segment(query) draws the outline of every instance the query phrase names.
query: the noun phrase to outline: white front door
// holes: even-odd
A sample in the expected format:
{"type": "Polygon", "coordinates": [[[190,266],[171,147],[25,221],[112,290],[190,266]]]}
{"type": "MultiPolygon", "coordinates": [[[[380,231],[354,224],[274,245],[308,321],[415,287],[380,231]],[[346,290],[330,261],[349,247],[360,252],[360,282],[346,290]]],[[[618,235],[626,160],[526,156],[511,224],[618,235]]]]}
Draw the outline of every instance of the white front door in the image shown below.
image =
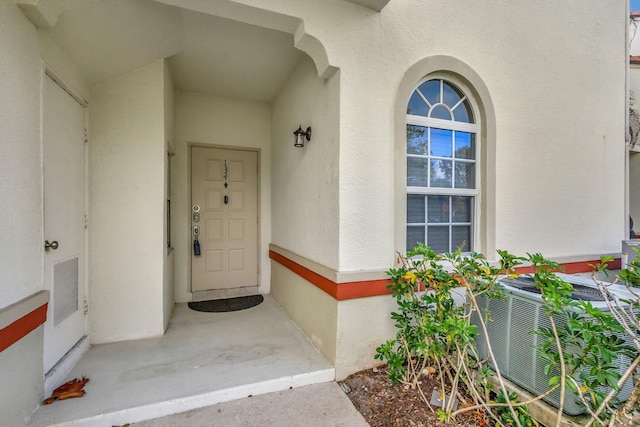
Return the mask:
{"type": "Polygon", "coordinates": [[[214,298],[257,293],[258,279],[258,220],[257,187],[258,167],[257,152],[194,146],[191,150],[191,175],[192,201],[191,220],[192,242],[197,238],[193,229],[198,229],[197,237],[200,253],[191,247],[192,273],[192,292],[211,291],[224,291],[212,294],[214,298]]]}
{"type": "Polygon", "coordinates": [[[45,75],[43,102],[44,225],[45,250],[44,261],[45,288],[50,291],[50,301],[44,331],[44,373],[48,372],[85,334],[85,181],[85,109],[49,77],[45,75]]]}

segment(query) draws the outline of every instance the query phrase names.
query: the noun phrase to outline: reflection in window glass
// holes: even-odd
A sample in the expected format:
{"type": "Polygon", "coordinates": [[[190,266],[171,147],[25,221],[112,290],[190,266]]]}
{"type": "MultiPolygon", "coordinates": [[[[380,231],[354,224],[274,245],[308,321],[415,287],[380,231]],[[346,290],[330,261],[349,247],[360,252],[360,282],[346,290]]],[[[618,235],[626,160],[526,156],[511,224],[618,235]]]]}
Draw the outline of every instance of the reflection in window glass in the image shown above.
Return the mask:
{"type": "Polygon", "coordinates": [[[431,168],[430,170],[431,178],[430,187],[447,188],[452,188],[452,161],[444,160],[431,160],[430,164],[431,168]]]}
{"type": "Polygon", "coordinates": [[[463,95],[455,88],[448,83],[444,82],[443,85],[443,102],[451,108],[452,108],[461,100],[463,95]]]}
{"type": "Polygon", "coordinates": [[[455,134],[455,157],[463,159],[475,159],[475,135],[465,132],[457,131],[455,134]]]}
{"type": "Polygon", "coordinates": [[[413,194],[407,196],[407,250],[412,249],[418,241],[424,243],[440,253],[454,251],[463,244],[463,251],[468,252],[472,246],[472,227],[474,198],[469,196],[430,195],[426,196],[413,194]],[[426,225],[425,221],[425,204],[426,206],[426,225]],[[425,228],[427,232],[425,237],[425,228]]]}
{"type": "Polygon", "coordinates": [[[407,223],[425,223],[425,197],[422,195],[407,195],[407,223]]]}
{"type": "Polygon", "coordinates": [[[460,188],[471,189],[475,188],[475,163],[465,162],[456,162],[455,169],[455,188],[460,188]]]}
{"type": "Polygon", "coordinates": [[[435,252],[442,253],[449,251],[449,227],[443,226],[431,226],[427,228],[427,240],[428,244],[435,252]]]}
{"type": "Polygon", "coordinates": [[[406,249],[409,250],[413,249],[419,242],[424,244],[425,240],[425,226],[407,226],[407,245],[406,249]]]}
{"type": "Polygon", "coordinates": [[[471,222],[471,203],[473,199],[472,197],[456,196],[451,197],[452,209],[452,222],[456,223],[465,222],[471,222]]]}
{"type": "Polygon", "coordinates": [[[430,153],[432,156],[445,157],[452,157],[452,142],[453,132],[450,130],[431,128],[430,133],[430,153]]]}
{"type": "Polygon", "coordinates": [[[407,154],[413,154],[426,155],[428,154],[427,141],[427,134],[428,128],[420,126],[411,125],[407,125],[407,154]]]}
{"type": "Polygon", "coordinates": [[[422,83],[413,93],[407,106],[407,186],[416,192],[407,194],[406,230],[407,250],[411,249],[419,242],[423,242],[437,252],[452,252],[463,244],[463,251],[471,251],[474,247],[473,241],[475,216],[474,212],[477,194],[476,171],[477,134],[478,130],[474,124],[474,115],[470,101],[462,90],[452,83],[441,79],[434,79],[422,83]]]}
{"type": "Polygon", "coordinates": [[[418,89],[425,97],[431,105],[436,104],[440,102],[440,80],[430,80],[420,85],[418,89]]]}
{"type": "Polygon", "coordinates": [[[430,117],[433,118],[447,120],[452,120],[451,114],[447,108],[441,105],[439,105],[431,109],[430,113],[430,117]]]}
{"type": "Polygon", "coordinates": [[[454,110],[455,121],[467,123],[474,123],[472,111],[470,106],[468,100],[466,100],[454,110]]]}
{"type": "Polygon", "coordinates": [[[470,230],[470,226],[452,226],[452,246],[451,251],[458,249],[456,248],[462,247],[462,252],[468,252],[471,239],[470,230]]]}
{"type": "Polygon", "coordinates": [[[428,167],[428,159],[423,158],[407,157],[407,185],[410,186],[427,187],[428,167]]]}
{"type": "Polygon", "coordinates": [[[421,98],[417,92],[414,92],[411,97],[407,109],[407,114],[417,115],[426,117],[428,113],[429,108],[422,98],[421,98]]]}
{"type": "Polygon", "coordinates": [[[427,219],[428,223],[447,223],[450,221],[449,214],[449,202],[450,196],[427,196],[428,201],[427,204],[428,208],[427,215],[427,219]]]}

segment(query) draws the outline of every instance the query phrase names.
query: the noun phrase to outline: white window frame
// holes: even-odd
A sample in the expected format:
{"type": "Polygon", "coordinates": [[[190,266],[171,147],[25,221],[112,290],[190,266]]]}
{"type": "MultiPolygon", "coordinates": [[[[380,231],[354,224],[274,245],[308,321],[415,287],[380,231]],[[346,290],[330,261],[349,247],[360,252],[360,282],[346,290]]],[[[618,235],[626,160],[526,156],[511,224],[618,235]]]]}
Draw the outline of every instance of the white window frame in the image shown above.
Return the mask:
{"type": "MultiPolygon", "coordinates": [[[[478,230],[480,206],[481,184],[481,125],[479,121],[478,107],[467,88],[448,76],[430,75],[416,84],[410,96],[425,82],[438,79],[441,83],[441,95],[443,81],[455,87],[463,94],[463,98],[451,109],[443,103],[431,104],[419,93],[421,97],[426,103],[430,110],[436,106],[443,106],[449,110],[454,118],[452,110],[467,99],[473,116],[473,123],[459,122],[409,114],[405,114],[405,163],[409,157],[433,159],[437,160],[439,156],[424,156],[407,153],[406,126],[411,125],[471,133],[475,135],[474,140],[475,150],[474,154],[475,174],[474,178],[475,188],[471,189],[410,186],[406,185],[407,179],[407,172],[405,172],[405,181],[406,195],[421,195],[464,196],[473,198],[471,209],[471,222],[469,250],[474,252],[478,244],[478,230]]],[[[407,207],[405,203],[405,239],[407,234],[409,223],[406,222],[407,207]]],[[[452,233],[449,232],[449,250],[453,251],[452,244],[452,233]]],[[[427,240],[427,230],[428,224],[425,212],[425,240],[427,240]]],[[[451,229],[453,222],[441,224],[451,229]]],[[[455,167],[451,178],[455,183],[455,167]]],[[[415,227],[422,223],[410,223],[415,227]]],[[[453,160],[453,158],[441,158],[445,160],[453,160]]],[[[427,186],[431,182],[427,176],[427,186]]],[[[464,158],[455,160],[464,162],[464,158]]]]}

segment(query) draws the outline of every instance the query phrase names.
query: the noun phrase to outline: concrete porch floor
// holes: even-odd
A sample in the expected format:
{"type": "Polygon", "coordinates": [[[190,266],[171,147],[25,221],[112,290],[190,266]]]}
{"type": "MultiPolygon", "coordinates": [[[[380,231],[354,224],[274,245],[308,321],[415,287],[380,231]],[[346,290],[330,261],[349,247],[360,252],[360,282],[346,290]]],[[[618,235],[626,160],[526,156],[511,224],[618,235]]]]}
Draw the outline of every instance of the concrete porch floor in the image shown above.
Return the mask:
{"type": "Polygon", "coordinates": [[[204,313],[190,310],[186,304],[176,304],[164,337],[91,346],[66,379],[87,376],[90,380],[85,387],[85,397],[56,402],[39,407],[31,417],[28,426],[116,426],[169,415],[245,397],[335,380],[335,372],[332,366],[315,348],[275,301],[269,295],[265,295],[265,301],[256,307],[241,311],[225,313],[204,313]]]}

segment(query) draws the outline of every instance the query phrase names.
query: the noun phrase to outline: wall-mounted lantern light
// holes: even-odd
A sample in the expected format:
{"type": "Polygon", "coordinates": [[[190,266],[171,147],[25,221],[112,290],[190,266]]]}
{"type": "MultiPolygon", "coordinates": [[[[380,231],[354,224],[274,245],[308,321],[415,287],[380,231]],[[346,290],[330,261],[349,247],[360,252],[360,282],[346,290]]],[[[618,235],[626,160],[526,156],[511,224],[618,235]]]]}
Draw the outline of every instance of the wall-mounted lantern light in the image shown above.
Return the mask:
{"type": "Polygon", "coordinates": [[[306,132],[302,130],[301,125],[300,125],[298,129],[294,132],[294,146],[297,147],[304,147],[304,140],[310,141],[311,135],[311,127],[306,128],[306,132]]]}

